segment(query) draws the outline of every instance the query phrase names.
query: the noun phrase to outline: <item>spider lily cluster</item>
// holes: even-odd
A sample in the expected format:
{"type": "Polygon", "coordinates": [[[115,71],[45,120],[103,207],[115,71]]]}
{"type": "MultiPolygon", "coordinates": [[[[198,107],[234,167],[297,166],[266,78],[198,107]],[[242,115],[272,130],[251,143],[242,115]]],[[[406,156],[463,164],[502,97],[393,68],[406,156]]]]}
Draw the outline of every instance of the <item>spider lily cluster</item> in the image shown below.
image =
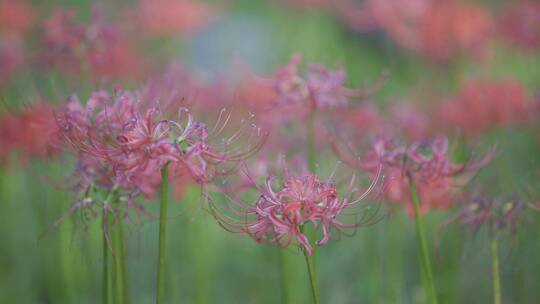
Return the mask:
{"type": "Polygon", "coordinates": [[[61,138],[70,146],[77,156],[77,167],[73,177],[76,182],[74,189],[80,196],[80,201],[87,202],[91,198],[85,197],[95,188],[111,191],[122,191],[125,195],[126,206],[142,210],[132,199],[142,194],[147,199],[153,198],[161,182],[161,170],[167,163],[169,167],[169,179],[174,180],[186,176],[203,186],[217,176],[227,173],[237,163],[251,155],[259,149],[264,140],[264,136],[258,128],[244,123],[238,131],[228,138],[219,138],[226,127],[230,116],[223,110],[213,127],[209,129],[204,122],[195,121],[192,114],[186,108],[180,107],[174,119],[167,118],[166,114],[161,112],[157,104],[153,105],[147,101],[139,99],[136,94],[125,91],[118,91],[112,96],[105,92],[94,92],[84,107],[76,97],[72,97],[63,111],[59,112],[56,117],[61,138]],[[242,141],[242,145],[238,146],[237,141],[242,141]]]}

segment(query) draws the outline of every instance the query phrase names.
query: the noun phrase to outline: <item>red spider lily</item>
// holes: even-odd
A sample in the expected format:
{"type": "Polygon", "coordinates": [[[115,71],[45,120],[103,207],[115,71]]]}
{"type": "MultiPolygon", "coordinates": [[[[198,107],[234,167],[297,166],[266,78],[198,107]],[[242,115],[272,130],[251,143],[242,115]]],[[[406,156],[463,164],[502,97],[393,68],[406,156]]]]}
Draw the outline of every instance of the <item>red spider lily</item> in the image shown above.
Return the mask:
{"type": "Polygon", "coordinates": [[[437,112],[440,116],[439,121],[443,124],[446,129],[457,128],[463,131],[466,135],[473,136],[481,134],[496,126],[503,126],[524,121],[530,108],[525,90],[521,84],[514,80],[498,80],[476,79],[467,83],[457,97],[450,101],[442,104],[437,112]]]}
{"type": "Polygon", "coordinates": [[[257,187],[252,181],[252,189],[258,193],[259,197],[254,204],[245,203],[237,193],[230,199],[234,207],[221,208],[215,204],[211,204],[211,210],[219,224],[227,230],[235,233],[246,234],[259,243],[263,242],[287,247],[293,242],[310,256],[313,251],[310,241],[303,231],[305,225],[310,222],[317,228],[322,227],[322,238],[316,241],[317,246],[322,246],[328,242],[332,229],[341,232],[348,228],[356,228],[373,223],[374,216],[357,204],[366,198],[374,188],[379,176],[377,176],[367,190],[363,194],[358,194],[356,189],[351,189],[355,179],[351,180],[347,196],[340,195],[334,183],[329,180],[323,181],[313,174],[307,174],[296,176],[287,172],[283,177],[283,181],[277,192],[272,185],[277,176],[271,176],[267,178],[264,187],[257,187]],[[354,217],[355,222],[345,221],[347,215],[354,217]],[[358,220],[360,214],[365,216],[358,220]]]}
{"type": "Polygon", "coordinates": [[[44,31],[42,39],[43,49],[43,58],[46,63],[52,65],[60,64],[72,68],[78,67],[78,62],[83,42],[85,38],[85,31],[84,26],[77,21],[75,12],[70,10],[60,9],[54,12],[44,23],[44,31]]]}
{"type": "Polygon", "coordinates": [[[86,38],[87,58],[94,76],[99,77],[112,78],[127,77],[131,78],[138,76],[141,66],[142,59],[138,57],[136,52],[124,34],[116,26],[106,23],[104,19],[103,12],[98,8],[94,8],[92,23],[87,29],[86,38]]]}
{"type": "Polygon", "coordinates": [[[217,14],[217,10],[200,1],[192,0],[140,0],[136,15],[141,22],[141,28],[143,31],[153,35],[186,35],[206,25],[215,19],[217,14]]]}
{"type": "Polygon", "coordinates": [[[30,3],[24,0],[13,1],[11,0],[2,0],[0,3],[0,32],[2,35],[20,38],[23,35],[28,31],[32,24],[33,18],[33,9],[30,3]]]}
{"type": "Polygon", "coordinates": [[[334,150],[343,161],[356,168],[373,172],[380,166],[384,166],[384,187],[386,196],[389,201],[397,203],[405,203],[408,212],[412,215],[414,210],[409,184],[414,183],[421,202],[421,212],[425,213],[431,209],[445,209],[451,206],[458,196],[460,188],[482,167],[486,165],[492,158],[491,153],[482,159],[461,164],[451,162],[448,157],[448,140],[442,136],[429,141],[418,142],[408,146],[400,146],[387,139],[377,139],[365,159],[355,159],[347,155],[335,145],[334,150]]]}
{"type": "Polygon", "coordinates": [[[42,56],[45,62],[50,65],[58,65],[69,68],[75,72],[87,70],[97,79],[125,77],[132,78],[138,76],[141,66],[141,60],[123,33],[116,27],[105,22],[102,11],[95,6],[92,16],[92,22],[88,25],[84,25],[75,20],[76,15],[73,11],[65,10],[57,10],[45,23],[42,41],[44,48],[42,56]]]}
{"type": "Polygon", "coordinates": [[[312,109],[319,110],[331,108],[341,108],[347,106],[349,98],[367,96],[381,85],[381,81],[379,81],[372,86],[364,90],[358,89],[350,89],[345,87],[346,74],[343,68],[338,68],[335,70],[331,70],[324,66],[319,64],[309,65],[304,74],[299,71],[299,66],[303,60],[301,54],[296,54],[291,57],[290,62],[286,65],[279,68],[269,77],[254,77],[259,83],[273,88],[275,96],[274,104],[289,106],[294,106],[306,109],[310,112],[312,109]]]}
{"type": "Polygon", "coordinates": [[[52,107],[42,103],[27,107],[19,113],[5,113],[0,116],[0,159],[4,159],[11,153],[16,152],[24,161],[36,157],[47,157],[52,155],[58,151],[58,139],[56,135],[58,129],[54,117],[52,107]]]}
{"type": "Polygon", "coordinates": [[[540,45],[540,3],[533,1],[514,1],[505,9],[501,18],[500,29],[505,38],[514,44],[526,49],[537,49],[540,45]]]}
{"type": "Polygon", "coordinates": [[[491,197],[475,192],[460,203],[460,209],[456,216],[447,221],[445,225],[454,222],[458,222],[463,225],[468,227],[472,232],[476,232],[485,226],[491,234],[501,231],[507,230],[511,235],[515,235],[519,224],[523,219],[525,214],[526,204],[516,196],[509,199],[504,199],[500,197],[491,197]]]}
{"type": "Polygon", "coordinates": [[[250,156],[260,148],[264,139],[256,127],[244,127],[231,136],[216,143],[215,139],[222,133],[228,122],[228,117],[223,111],[213,130],[208,130],[205,124],[194,121],[192,115],[185,109],[181,109],[176,121],[164,118],[163,113],[156,108],[149,108],[146,103],[137,99],[135,95],[128,92],[118,92],[113,99],[106,92],[94,92],[84,108],[76,98],[72,98],[65,110],[56,117],[63,136],[80,158],[90,158],[95,160],[90,162],[104,168],[95,171],[108,173],[108,178],[114,186],[126,191],[132,196],[139,193],[144,194],[147,198],[152,197],[160,183],[160,172],[165,163],[169,162],[170,179],[187,174],[200,184],[204,184],[216,176],[228,173],[232,165],[250,156]]]}

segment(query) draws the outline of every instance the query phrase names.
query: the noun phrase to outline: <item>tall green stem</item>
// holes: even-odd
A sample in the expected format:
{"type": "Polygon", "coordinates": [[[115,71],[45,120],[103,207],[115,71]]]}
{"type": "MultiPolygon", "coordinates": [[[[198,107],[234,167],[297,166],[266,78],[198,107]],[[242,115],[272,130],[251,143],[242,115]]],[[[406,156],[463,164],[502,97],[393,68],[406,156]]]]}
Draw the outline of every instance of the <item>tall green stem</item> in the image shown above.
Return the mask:
{"type": "Polygon", "coordinates": [[[316,173],[316,160],[315,137],[315,111],[312,109],[308,115],[307,124],[307,149],[308,167],[309,171],[314,174],[316,173]]]}
{"type": "Polygon", "coordinates": [[[320,303],[320,299],[317,279],[317,275],[316,275],[312,256],[308,255],[308,254],[304,249],[304,254],[306,262],[308,272],[309,276],[312,295],[313,301],[314,304],[318,304],[320,303]]]}
{"type": "Polygon", "coordinates": [[[125,243],[123,231],[123,224],[120,219],[114,229],[115,231],[115,240],[114,238],[115,246],[115,284],[116,282],[115,299],[116,303],[120,304],[129,303],[128,296],[127,280],[125,262],[125,243]]]}
{"type": "Polygon", "coordinates": [[[494,304],[501,304],[501,297],[500,274],[499,266],[498,247],[498,241],[495,235],[491,241],[492,268],[493,290],[493,298],[494,304]]]}
{"type": "Polygon", "coordinates": [[[108,213],[104,209],[103,213],[102,224],[103,252],[102,269],[102,304],[108,304],[109,296],[109,256],[109,251],[107,239],[107,233],[106,228],[108,225],[108,213]]]}
{"type": "MultiPolygon", "coordinates": [[[[313,174],[316,174],[317,168],[316,150],[315,143],[315,120],[316,112],[314,106],[313,107],[308,114],[307,127],[307,137],[308,145],[307,149],[308,167],[309,171],[313,174]]],[[[317,234],[313,225],[306,226],[306,234],[311,241],[317,239],[317,234]]],[[[317,246],[313,246],[313,251],[312,255],[313,263],[313,274],[317,277],[317,246]]]]}
{"type": "Polygon", "coordinates": [[[112,266],[113,262],[110,258],[111,254],[109,249],[109,233],[111,229],[111,219],[110,208],[111,202],[114,197],[117,190],[115,185],[109,192],[105,198],[103,202],[104,206],[103,207],[102,231],[103,237],[103,257],[102,280],[102,300],[103,304],[109,303],[111,298],[111,294],[113,290],[113,268],[112,266]]]}
{"type": "Polygon", "coordinates": [[[161,177],[162,177],[160,192],[160,214],[159,237],[159,242],[157,272],[157,287],[156,304],[163,304],[165,295],[165,266],[166,262],[165,258],[166,244],[166,232],[167,220],[168,198],[169,191],[168,172],[168,162],[162,169],[161,177]]]}
{"type": "Polygon", "coordinates": [[[290,283],[288,279],[287,272],[288,268],[287,267],[286,259],[287,261],[286,251],[281,248],[278,248],[279,274],[280,278],[281,296],[281,303],[286,304],[292,303],[291,302],[289,298],[290,296],[289,289],[290,283]]]}
{"type": "MultiPolygon", "coordinates": [[[[311,290],[313,301],[314,304],[319,304],[320,302],[320,294],[318,284],[318,280],[315,265],[314,257],[313,255],[309,255],[307,251],[303,250],[309,277],[311,290]]],[[[304,232],[304,225],[300,226],[300,232],[304,232]]]]}
{"type": "Polygon", "coordinates": [[[415,217],[417,234],[419,239],[419,248],[421,260],[422,267],[425,278],[424,283],[424,287],[427,298],[429,302],[433,304],[437,304],[437,298],[432,269],[425,232],[423,224],[422,217],[420,210],[420,202],[416,188],[414,183],[411,179],[409,182],[409,188],[411,196],[414,206],[414,213],[415,217]]]}

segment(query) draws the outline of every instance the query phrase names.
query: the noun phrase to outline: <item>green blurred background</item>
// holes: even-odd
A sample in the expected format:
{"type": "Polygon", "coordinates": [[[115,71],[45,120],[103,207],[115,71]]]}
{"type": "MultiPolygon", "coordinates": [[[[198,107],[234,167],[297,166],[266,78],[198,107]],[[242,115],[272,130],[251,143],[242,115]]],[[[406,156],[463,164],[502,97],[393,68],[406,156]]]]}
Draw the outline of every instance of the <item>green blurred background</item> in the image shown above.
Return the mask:
{"type": "MultiPolygon", "coordinates": [[[[383,105],[422,90],[454,94],[462,80],[478,76],[518,78],[531,93],[537,89],[540,79],[540,57],[538,53],[524,54],[502,44],[494,46],[494,59],[485,65],[472,59],[461,59],[450,66],[435,65],[412,53],[402,50],[381,34],[357,34],[346,29],[333,14],[320,10],[302,10],[268,1],[243,0],[226,2],[226,14],[188,40],[161,41],[151,47],[168,56],[177,57],[205,75],[226,74],[236,56],[260,72],[268,72],[287,62],[292,53],[302,52],[306,61],[331,65],[342,64],[348,73],[348,84],[361,87],[372,82],[384,70],[391,71],[387,83],[371,99],[383,105]]],[[[98,220],[85,225],[78,219],[67,219],[54,229],[47,229],[68,209],[71,197],[51,182],[65,178],[72,159],[17,161],[18,156],[13,154],[11,163],[0,168],[0,303],[98,303],[101,296],[101,228],[98,220]]],[[[232,235],[224,231],[198,206],[201,202],[200,190],[192,186],[183,199],[174,202],[170,213],[176,215],[169,222],[167,291],[168,303],[280,303],[282,295],[278,262],[280,249],[266,245],[259,245],[249,238],[232,235]]],[[[373,226],[359,229],[353,237],[333,241],[319,250],[319,276],[323,303],[423,303],[414,222],[400,209],[373,226]]],[[[430,212],[426,218],[440,303],[489,303],[491,299],[491,267],[487,233],[470,234],[458,226],[451,226],[442,233],[439,225],[450,216],[448,212],[430,212]]],[[[480,174],[479,179],[490,181],[497,176],[494,186],[499,192],[510,192],[528,185],[538,186],[538,162],[540,158],[537,131],[527,126],[495,131],[482,139],[482,146],[497,145],[500,155],[492,165],[480,174]]],[[[540,249],[538,216],[532,215],[524,223],[516,237],[504,239],[501,250],[503,303],[540,303],[540,249]]],[[[158,222],[143,219],[125,224],[129,286],[132,303],[150,303],[154,301],[158,222]]],[[[26,74],[19,77],[11,87],[2,91],[2,100],[9,105],[25,104],[37,96],[45,96],[51,100],[62,100],[75,91],[85,98],[94,87],[55,74],[36,76],[26,74]]],[[[310,298],[303,256],[290,247],[287,269],[293,279],[293,303],[309,303],[310,298]]],[[[63,6],[75,8],[87,17],[92,1],[33,1],[37,5],[48,7],[63,6]]],[[[158,204],[148,203],[149,211],[158,214],[158,204]]],[[[129,1],[117,2],[112,7],[130,6],[129,1]]]]}

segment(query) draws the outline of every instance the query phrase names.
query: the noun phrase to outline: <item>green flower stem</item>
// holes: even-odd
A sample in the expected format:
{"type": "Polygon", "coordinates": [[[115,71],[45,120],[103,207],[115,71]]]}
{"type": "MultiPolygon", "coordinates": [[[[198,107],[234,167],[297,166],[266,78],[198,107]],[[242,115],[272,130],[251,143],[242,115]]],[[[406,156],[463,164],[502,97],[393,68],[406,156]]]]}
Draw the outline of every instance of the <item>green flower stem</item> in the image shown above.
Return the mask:
{"type": "Polygon", "coordinates": [[[436,291],[431,264],[425,232],[423,224],[422,217],[420,210],[420,202],[416,188],[414,183],[411,179],[409,182],[409,188],[411,196],[414,206],[414,213],[415,217],[417,234],[419,239],[419,248],[421,260],[422,267],[425,278],[424,282],[424,286],[426,297],[431,304],[437,304],[437,298],[436,291]]]}
{"type": "Polygon", "coordinates": [[[109,192],[105,198],[104,202],[102,224],[103,245],[102,286],[102,304],[108,304],[110,301],[110,297],[112,290],[113,285],[112,276],[112,262],[110,259],[111,254],[109,249],[109,235],[111,224],[111,215],[109,211],[109,207],[117,189],[115,185],[109,192]]]}
{"type": "Polygon", "coordinates": [[[103,243],[103,249],[102,272],[102,304],[108,304],[109,302],[109,252],[106,227],[108,227],[108,219],[109,217],[107,211],[103,211],[102,227],[103,229],[102,233],[103,243]]]}
{"type": "Polygon", "coordinates": [[[493,304],[501,304],[501,296],[500,273],[499,267],[498,246],[498,241],[495,235],[491,241],[492,268],[493,291],[493,304]]]}
{"type": "Polygon", "coordinates": [[[123,231],[123,222],[119,221],[114,229],[115,233],[115,240],[114,238],[115,246],[115,281],[116,285],[115,296],[115,302],[119,304],[129,303],[128,296],[127,280],[125,262],[125,243],[123,231]]]}
{"type": "Polygon", "coordinates": [[[308,114],[307,123],[307,149],[308,167],[309,171],[314,174],[316,173],[316,164],[315,133],[315,111],[313,110],[308,114]]]}
{"type": "Polygon", "coordinates": [[[318,287],[317,276],[315,272],[315,270],[312,256],[308,255],[308,254],[304,249],[304,254],[306,262],[308,272],[309,276],[312,295],[313,301],[314,304],[319,304],[320,302],[320,295],[318,287]]]}
{"type": "MultiPolygon", "coordinates": [[[[320,304],[320,294],[318,284],[318,280],[316,270],[314,263],[314,259],[313,255],[309,255],[306,250],[303,250],[309,277],[311,290],[313,301],[314,304],[320,304]]],[[[304,230],[304,226],[300,226],[300,230],[303,234],[304,230]]]]}
{"type": "Polygon", "coordinates": [[[161,175],[162,179],[160,191],[160,213],[159,236],[159,240],[157,272],[157,285],[156,304],[163,304],[165,296],[165,272],[166,262],[165,258],[166,244],[166,232],[167,220],[168,198],[169,192],[168,169],[168,162],[162,169],[161,175]]]}
{"type": "MultiPolygon", "coordinates": [[[[315,141],[315,123],[316,113],[314,108],[308,113],[307,126],[307,132],[308,150],[307,148],[308,168],[312,174],[316,174],[317,168],[316,152],[315,141]]],[[[306,234],[309,240],[317,240],[317,234],[314,226],[309,224],[306,228],[306,234]]],[[[317,261],[318,259],[317,246],[313,246],[313,251],[311,257],[313,261],[313,273],[316,278],[317,276],[317,261]]]]}
{"type": "Polygon", "coordinates": [[[278,253],[279,269],[280,282],[281,292],[281,303],[286,304],[293,303],[290,299],[290,294],[289,287],[290,289],[290,284],[287,273],[288,273],[286,249],[285,251],[281,248],[277,248],[278,253]]]}

